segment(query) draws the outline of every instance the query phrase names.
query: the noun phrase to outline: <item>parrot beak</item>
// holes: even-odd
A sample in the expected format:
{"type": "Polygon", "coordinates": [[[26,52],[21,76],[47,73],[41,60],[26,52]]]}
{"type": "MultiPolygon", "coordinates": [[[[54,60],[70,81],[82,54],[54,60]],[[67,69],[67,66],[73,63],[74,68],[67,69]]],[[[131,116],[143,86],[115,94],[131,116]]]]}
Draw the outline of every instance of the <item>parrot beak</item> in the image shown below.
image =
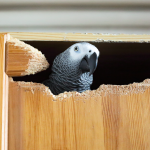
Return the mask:
{"type": "Polygon", "coordinates": [[[94,52],[90,57],[89,59],[86,55],[84,58],[83,58],[80,64],[80,69],[81,69],[83,73],[88,72],[90,72],[89,77],[92,73],[93,75],[93,73],[95,70],[97,66],[97,58],[98,60],[96,53],[94,52]]]}

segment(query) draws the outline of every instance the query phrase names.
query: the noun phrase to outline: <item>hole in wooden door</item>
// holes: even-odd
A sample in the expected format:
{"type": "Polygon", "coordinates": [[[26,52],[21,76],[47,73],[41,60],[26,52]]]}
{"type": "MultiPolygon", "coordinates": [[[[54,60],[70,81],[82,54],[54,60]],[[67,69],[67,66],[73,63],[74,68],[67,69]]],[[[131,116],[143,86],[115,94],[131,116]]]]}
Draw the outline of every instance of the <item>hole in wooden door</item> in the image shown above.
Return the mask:
{"type": "MultiPolygon", "coordinates": [[[[150,77],[150,71],[149,67],[150,63],[150,43],[101,43],[89,42],[92,44],[96,46],[99,50],[100,51],[100,55],[98,65],[96,70],[94,74],[94,79],[93,84],[91,88],[93,89],[97,89],[101,84],[109,84],[122,85],[129,84],[135,82],[141,82],[145,79],[150,77]]],[[[61,41],[63,42],[49,41],[24,41],[28,44],[29,44],[38,49],[45,55],[47,59],[50,64],[50,67],[46,70],[36,74],[22,77],[13,77],[14,81],[29,81],[36,82],[40,83],[45,80],[48,79],[51,69],[52,63],[55,57],[60,53],[76,42],[67,42],[61,41]]]]}

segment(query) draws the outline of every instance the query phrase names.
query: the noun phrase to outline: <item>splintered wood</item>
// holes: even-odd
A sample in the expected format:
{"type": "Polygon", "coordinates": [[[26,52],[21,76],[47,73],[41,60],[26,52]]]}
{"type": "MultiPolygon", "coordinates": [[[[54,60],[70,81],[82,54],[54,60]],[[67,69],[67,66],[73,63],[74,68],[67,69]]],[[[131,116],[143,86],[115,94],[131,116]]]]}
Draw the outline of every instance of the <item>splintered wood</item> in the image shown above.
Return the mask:
{"type": "Polygon", "coordinates": [[[66,92],[56,96],[52,94],[48,88],[41,84],[36,83],[16,82],[10,79],[9,96],[9,138],[8,140],[9,150],[61,150],[149,150],[150,148],[150,100],[150,80],[146,80],[142,83],[136,83],[124,86],[105,85],[101,85],[100,88],[94,91],[87,91],[82,93],[72,92],[66,92]]]}
{"type": "Polygon", "coordinates": [[[7,41],[7,46],[6,44],[7,49],[6,62],[6,72],[8,76],[22,76],[27,75],[34,74],[43,70],[46,70],[49,66],[49,65],[44,55],[39,51],[31,46],[11,37],[11,39],[7,41]]]}

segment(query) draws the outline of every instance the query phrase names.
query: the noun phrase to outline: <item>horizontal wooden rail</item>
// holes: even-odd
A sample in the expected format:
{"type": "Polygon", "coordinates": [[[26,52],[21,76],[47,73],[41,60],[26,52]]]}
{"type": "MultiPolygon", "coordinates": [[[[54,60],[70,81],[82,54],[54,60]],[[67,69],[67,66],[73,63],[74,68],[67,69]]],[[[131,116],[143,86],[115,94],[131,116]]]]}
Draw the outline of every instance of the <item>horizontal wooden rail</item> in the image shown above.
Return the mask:
{"type": "Polygon", "coordinates": [[[83,41],[100,42],[109,42],[113,41],[118,42],[150,42],[150,35],[141,35],[129,34],[131,35],[125,34],[106,34],[94,33],[96,34],[90,33],[39,33],[21,32],[10,32],[9,34],[16,38],[20,40],[28,41],[28,40],[32,41],[36,40],[41,41],[77,41],[83,41]]]}

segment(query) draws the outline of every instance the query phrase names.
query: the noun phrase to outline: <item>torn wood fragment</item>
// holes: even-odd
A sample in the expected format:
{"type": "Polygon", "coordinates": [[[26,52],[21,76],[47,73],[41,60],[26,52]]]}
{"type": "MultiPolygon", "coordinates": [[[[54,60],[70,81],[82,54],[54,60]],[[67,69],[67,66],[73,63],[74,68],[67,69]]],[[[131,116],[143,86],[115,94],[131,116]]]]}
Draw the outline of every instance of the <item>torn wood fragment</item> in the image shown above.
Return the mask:
{"type": "Polygon", "coordinates": [[[11,37],[10,40],[7,41],[6,47],[7,51],[6,56],[6,72],[8,76],[22,76],[27,75],[34,74],[41,71],[46,70],[49,66],[49,65],[44,55],[37,49],[17,39],[11,37]]]}

